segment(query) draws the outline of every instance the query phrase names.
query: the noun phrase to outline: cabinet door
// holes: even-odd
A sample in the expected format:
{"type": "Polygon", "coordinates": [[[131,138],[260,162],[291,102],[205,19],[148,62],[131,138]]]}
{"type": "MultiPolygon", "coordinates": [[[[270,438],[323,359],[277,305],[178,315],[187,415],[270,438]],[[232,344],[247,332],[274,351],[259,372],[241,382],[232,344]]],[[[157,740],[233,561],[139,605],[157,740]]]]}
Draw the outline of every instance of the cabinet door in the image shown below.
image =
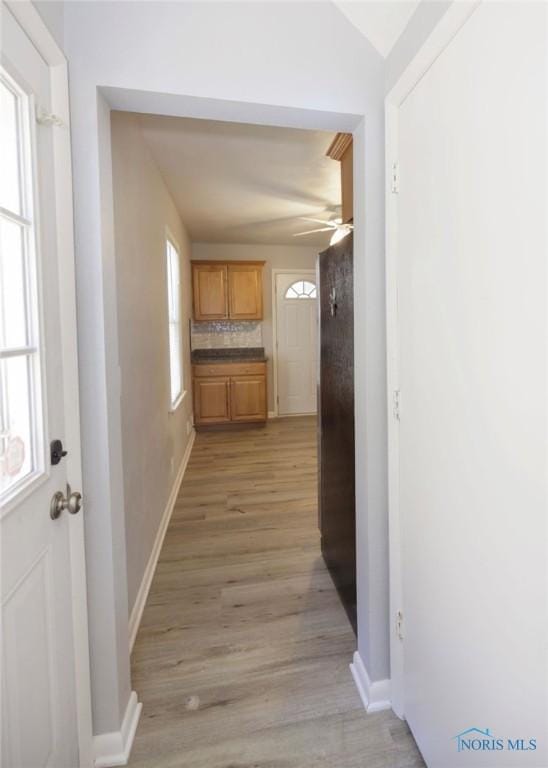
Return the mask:
{"type": "Polygon", "coordinates": [[[258,376],[243,376],[233,377],[230,384],[231,398],[231,417],[232,421],[265,421],[267,416],[266,399],[266,379],[264,375],[258,376]]]}
{"type": "Polygon", "coordinates": [[[245,320],[262,319],[263,313],[262,290],[262,267],[258,265],[247,264],[243,263],[239,264],[229,264],[228,269],[229,297],[229,318],[245,320]]]}
{"type": "Polygon", "coordinates": [[[216,377],[214,378],[206,378],[194,379],[193,383],[194,397],[194,415],[196,424],[220,423],[230,421],[230,379],[227,377],[216,377]]]}
{"type": "Polygon", "coordinates": [[[192,264],[193,276],[193,296],[194,320],[207,320],[224,319],[228,317],[228,293],[227,266],[223,264],[192,264]]]}

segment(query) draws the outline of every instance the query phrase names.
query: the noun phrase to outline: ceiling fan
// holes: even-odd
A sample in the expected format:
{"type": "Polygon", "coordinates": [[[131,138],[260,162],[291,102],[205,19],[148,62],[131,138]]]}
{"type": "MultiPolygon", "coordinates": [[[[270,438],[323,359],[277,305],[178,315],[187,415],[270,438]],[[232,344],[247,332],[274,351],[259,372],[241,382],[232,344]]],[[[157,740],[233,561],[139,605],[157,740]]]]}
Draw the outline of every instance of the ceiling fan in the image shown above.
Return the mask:
{"type": "Polygon", "coordinates": [[[332,218],[328,220],[324,220],[308,217],[298,217],[304,221],[308,221],[324,225],[323,227],[294,234],[293,237],[299,237],[317,233],[320,232],[327,232],[329,231],[333,233],[330,241],[330,245],[333,245],[341,240],[353,230],[353,225],[348,223],[342,223],[342,219],[340,217],[332,218]]]}

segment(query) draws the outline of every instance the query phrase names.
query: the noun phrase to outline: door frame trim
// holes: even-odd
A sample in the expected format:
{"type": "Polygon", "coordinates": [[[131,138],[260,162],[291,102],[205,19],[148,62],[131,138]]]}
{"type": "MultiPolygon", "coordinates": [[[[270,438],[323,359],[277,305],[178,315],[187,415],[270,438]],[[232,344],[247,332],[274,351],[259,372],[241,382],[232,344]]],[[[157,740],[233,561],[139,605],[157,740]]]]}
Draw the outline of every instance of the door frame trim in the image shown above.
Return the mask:
{"type": "MultiPolygon", "coordinates": [[[[271,287],[272,295],[272,350],[273,372],[273,395],[274,401],[273,418],[279,418],[278,388],[278,344],[277,321],[278,317],[277,308],[277,294],[276,290],[277,276],[280,274],[308,275],[313,277],[315,283],[317,286],[317,274],[316,269],[296,269],[272,268],[272,283],[271,287]]],[[[311,414],[284,414],[284,417],[298,416],[311,414]]]]}
{"type": "Polygon", "coordinates": [[[404,645],[398,634],[397,619],[400,611],[405,619],[402,564],[403,560],[403,541],[399,505],[399,418],[394,415],[394,396],[399,390],[398,282],[398,194],[391,191],[395,163],[397,172],[399,137],[398,124],[399,110],[407,97],[450,43],[480,4],[481,0],[471,0],[467,2],[452,4],[401,75],[385,99],[385,170],[386,174],[385,203],[386,273],[387,394],[388,452],[389,592],[389,622],[391,685],[391,698],[393,711],[401,718],[405,717],[404,697],[405,681],[404,645]]]}
{"type": "MultiPolygon", "coordinates": [[[[33,4],[28,0],[2,0],[46,63],[50,71],[52,108],[55,115],[61,118],[64,127],[52,127],[55,192],[59,295],[63,297],[64,321],[61,325],[61,347],[63,363],[63,390],[70,395],[64,398],[66,444],[74,446],[67,456],[67,474],[73,487],[82,488],[81,446],[78,371],[74,232],[73,221],[73,190],[68,77],[68,64],[64,54],[33,4]]],[[[75,663],[75,687],[80,768],[93,766],[91,691],[84,526],[85,509],[82,514],[69,516],[68,525],[72,586],[73,632],[75,663]]]]}
{"type": "MultiPolygon", "coordinates": [[[[364,299],[355,306],[354,326],[361,331],[369,329],[355,353],[356,423],[356,461],[359,468],[356,498],[358,537],[385,551],[386,489],[385,460],[375,455],[375,448],[386,436],[385,407],[378,404],[386,395],[384,359],[385,352],[383,295],[384,287],[384,235],[382,218],[384,118],[381,101],[366,99],[354,114],[341,111],[322,112],[309,106],[280,105],[275,108],[256,101],[227,101],[214,95],[189,95],[180,91],[168,94],[158,89],[162,76],[145,91],[139,89],[143,74],[134,74],[133,83],[119,84],[113,72],[103,73],[100,84],[98,71],[76,67],[72,74],[71,87],[78,96],[73,102],[73,144],[75,160],[75,195],[78,273],[92,282],[103,301],[85,301],[79,311],[79,332],[97,343],[86,346],[79,362],[87,383],[82,399],[82,419],[89,431],[84,437],[89,448],[84,463],[85,479],[95,487],[94,502],[101,524],[96,537],[89,545],[89,592],[91,651],[101,648],[97,655],[98,683],[94,692],[94,706],[109,708],[108,719],[111,731],[112,701],[131,686],[127,655],[123,606],[127,599],[124,549],[123,474],[120,435],[118,328],[113,273],[114,234],[112,216],[112,194],[110,112],[115,110],[319,130],[353,132],[354,142],[355,257],[354,264],[354,290],[364,299]],[[114,624],[106,645],[99,645],[96,627],[104,617],[114,624]],[[92,555],[103,546],[108,547],[108,570],[99,568],[92,555]],[[108,473],[97,458],[109,455],[108,473]],[[104,674],[114,666],[119,671],[116,677],[104,674]]],[[[384,678],[387,674],[387,563],[363,556],[360,575],[363,589],[358,583],[358,645],[384,678]],[[378,627],[373,636],[370,628],[378,627]]]]}

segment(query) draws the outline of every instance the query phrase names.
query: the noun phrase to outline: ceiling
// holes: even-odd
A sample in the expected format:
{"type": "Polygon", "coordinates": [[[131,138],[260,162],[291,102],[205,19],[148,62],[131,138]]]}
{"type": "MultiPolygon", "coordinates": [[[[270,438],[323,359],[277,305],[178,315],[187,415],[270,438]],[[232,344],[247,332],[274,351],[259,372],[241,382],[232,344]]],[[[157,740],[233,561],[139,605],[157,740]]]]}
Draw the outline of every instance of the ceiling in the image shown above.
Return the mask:
{"type": "MultiPolygon", "coordinates": [[[[193,241],[262,244],[295,244],[325,246],[329,241],[331,232],[295,237],[296,233],[321,227],[300,217],[311,217],[326,220],[336,217],[340,210],[340,164],[326,157],[325,153],[333,137],[332,133],[183,118],[141,115],[140,120],[144,136],[193,241]]],[[[419,0],[333,0],[337,7],[383,56],[387,56],[419,4],[419,0]]]]}
{"type": "Polygon", "coordinates": [[[174,200],[191,239],[197,242],[276,244],[328,245],[330,232],[298,237],[292,235],[321,226],[299,218],[309,216],[326,220],[340,213],[340,163],[326,157],[325,153],[333,137],[334,133],[162,116],[140,115],[139,119],[145,139],[174,200]]]}
{"type": "Polygon", "coordinates": [[[395,0],[334,0],[335,5],[345,14],[350,21],[372,44],[383,57],[387,56],[419,4],[419,0],[407,0],[402,2],[395,0]]]}

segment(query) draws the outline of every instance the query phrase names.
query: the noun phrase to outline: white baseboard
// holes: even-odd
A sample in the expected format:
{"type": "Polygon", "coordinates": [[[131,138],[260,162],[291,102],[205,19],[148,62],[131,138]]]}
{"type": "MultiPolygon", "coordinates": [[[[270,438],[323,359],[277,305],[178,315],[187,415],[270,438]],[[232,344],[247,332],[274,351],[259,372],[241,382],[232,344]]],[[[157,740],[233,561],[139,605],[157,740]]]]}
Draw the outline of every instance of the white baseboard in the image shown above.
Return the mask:
{"type": "Polygon", "coordinates": [[[136,637],[160,553],[164,539],[189,459],[194,442],[196,432],[192,430],[186,449],[161,520],[157,535],[142,580],[129,620],[129,645],[131,654],[136,637]]]}
{"type": "Polygon", "coordinates": [[[277,415],[276,411],[268,411],[268,419],[273,419],[277,417],[277,415]]]}
{"type": "Polygon", "coordinates": [[[350,667],[353,678],[363,704],[367,712],[374,712],[389,709],[391,708],[390,693],[390,680],[386,679],[379,681],[371,682],[369,675],[357,650],[353,657],[353,662],[350,667]]]}
{"type": "Polygon", "coordinates": [[[128,762],[138,723],[142,708],[142,704],[138,701],[136,691],[131,691],[120,731],[103,734],[94,737],[93,741],[94,755],[94,768],[110,768],[116,766],[124,766],[128,762]]]}

